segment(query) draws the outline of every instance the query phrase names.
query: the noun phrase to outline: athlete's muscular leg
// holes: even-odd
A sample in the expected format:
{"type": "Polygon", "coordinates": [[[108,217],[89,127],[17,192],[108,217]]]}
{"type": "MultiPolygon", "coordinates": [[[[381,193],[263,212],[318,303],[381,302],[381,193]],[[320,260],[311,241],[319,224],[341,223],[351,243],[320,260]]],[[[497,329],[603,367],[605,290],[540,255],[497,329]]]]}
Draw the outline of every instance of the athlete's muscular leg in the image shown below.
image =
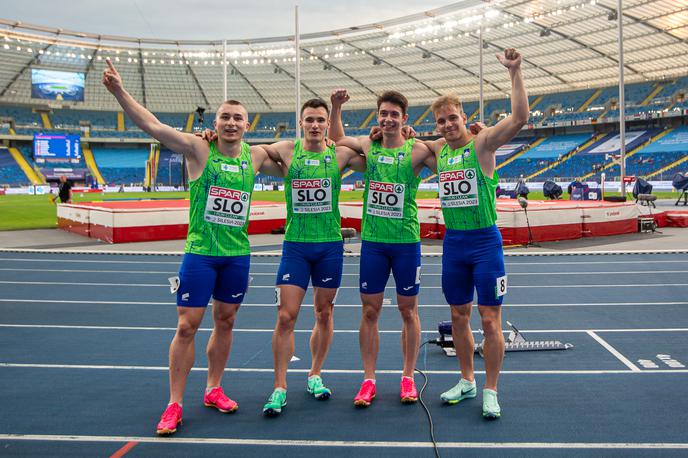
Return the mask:
{"type": "Polygon", "coordinates": [[[486,375],[486,379],[485,388],[497,391],[498,379],[504,357],[505,343],[501,325],[501,306],[478,306],[481,317],[484,339],[483,354],[485,363],[486,375]]]}
{"type": "Polygon", "coordinates": [[[470,319],[472,307],[472,302],[461,305],[451,305],[452,327],[452,336],[457,355],[459,362],[462,378],[470,381],[474,381],[474,368],[473,364],[474,348],[474,339],[470,325],[470,319]]]}
{"type": "Polygon", "coordinates": [[[289,363],[294,353],[294,330],[295,324],[305,292],[302,288],[294,285],[278,285],[279,290],[278,317],[272,341],[275,377],[274,388],[287,388],[286,376],[289,363]]]}
{"type": "Polygon", "coordinates": [[[362,306],[362,316],[359,331],[359,342],[361,355],[363,363],[365,379],[375,379],[376,362],[379,349],[379,343],[378,320],[382,307],[384,292],[373,294],[361,294],[362,306]]]}
{"type": "Polygon", "coordinates": [[[206,351],[208,359],[208,368],[207,387],[213,387],[220,386],[225,367],[230,353],[232,342],[232,332],[237,312],[241,304],[232,304],[213,299],[213,313],[214,327],[209,340],[206,351]]]}
{"type": "Polygon", "coordinates": [[[401,344],[403,359],[403,376],[413,377],[420,341],[420,335],[421,331],[418,310],[418,296],[403,296],[398,294],[397,299],[398,307],[403,321],[401,337],[401,344]]]}
{"type": "Polygon", "coordinates": [[[184,392],[188,375],[194,363],[195,355],[195,335],[200,325],[205,311],[205,307],[177,307],[178,315],[178,323],[176,332],[169,349],[169,369],[170,391],[170,403],[176,402],[182,404],[184,392]]]}
{"type": "Polygon", "coordinates": [[[313,375],[320,375],[320,373],[331,344],[333,336],[333,302],[337,292],[337,288],[324,288],[314,287],[314,303],[315,323],[310,340],[310,348],[312,356],[312,365],[309,373],[309,377],[313,375]]]}

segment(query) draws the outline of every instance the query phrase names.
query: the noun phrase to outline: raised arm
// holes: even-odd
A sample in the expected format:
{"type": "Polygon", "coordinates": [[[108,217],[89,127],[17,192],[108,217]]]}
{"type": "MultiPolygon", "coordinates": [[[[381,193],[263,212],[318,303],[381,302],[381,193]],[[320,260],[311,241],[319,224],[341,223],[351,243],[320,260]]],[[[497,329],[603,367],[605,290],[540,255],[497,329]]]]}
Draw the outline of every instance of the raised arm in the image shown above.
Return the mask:
{"type": "Polygon", "coordinates": [[[514,48],[508,48],[504,50],[504,55],[498,54],[497,57],[500,63],[508,69],[512,83],[511,102],[511,114],[493,127],[485,129],[476,136],[476,150],[483,166],[481,155],[494,156],[495,151],[514,137],[528,121],[529,113],[529,105],[521,69],[522,57],[514,48]]]}
{"type": "Polygon", "coordinates": [[[342,105],[348,101],[350,97],[345,89],[336,89],[332,92],[331,99],[332,107],[330,113],[330,126],[328,130],[328,137],[336,142],[337,146],[344,146],[353,150],[360,154],[364,154],[370,144],[368,137],[346,137],[342,121],[341,110],[342,105]]]}
{"type": "Polygon", "coordinates": [[[180,132],[173,128],[160,122],[151,112],[137,102],[124,88],[122,78],[108,57],[106,61],[108,68],[104,71],[102,83],[108,91],[113,94],[124,111],[137,126],[175,152],[183,154],[190,160],[196,162],[200,159],[199,154],[208,148],[207,143],[202,139],[191,134],[180,132]]]}

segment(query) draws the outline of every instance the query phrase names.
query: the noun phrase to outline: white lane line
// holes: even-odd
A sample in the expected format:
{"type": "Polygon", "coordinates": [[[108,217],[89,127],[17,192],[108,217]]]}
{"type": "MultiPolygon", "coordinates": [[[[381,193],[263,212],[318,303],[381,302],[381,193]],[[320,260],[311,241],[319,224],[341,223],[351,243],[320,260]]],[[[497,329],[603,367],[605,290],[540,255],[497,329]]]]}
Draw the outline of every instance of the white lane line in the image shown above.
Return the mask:
{"type": "Polygon", "coordinates": [[[613,355],[618,359],[625,365],[630,369],[635,372],[639,372],[642,370],[633,363],[607,342],[593,331],[588,331],[587,334],[589,335],[599,343],[613,355]]]}
{"type": "MultiPolygon", "coordinates": [[[[665,274],[683,274],[688,273],[688,270],[651,270],[647,271],[596,271],[574,272],[569,271],[563,272],[509,272],[508,276],[562,276],[585,275],[642,275],[665,274]]],[[[143,274],[153,274],[178,275],[177,271],[149,271],[115,270],[68,269],[46,269],[24,268],[0,268],[0,271],[17,272],[38,272],[61,273],[83,273],[132,274],[136,275],[143,274]]],[[[253,276],[264,276],[275,277],[277,272],[249,272],[253,276]]],[[[423,272],[421,276],[441,276],[441,273],[431,273],[423,272]]],[[[359,273],[343,273],[342,276],[359,276],[359,273]]]]}
{"type": "MultiPolygon", "coordinates": [[[[0,257],[3,262],[11,261],[18,262],[40,262],[63,263],[79,263],[83,264],[88,263],[117,264],[142,264],[146,265],[150,264],[161,265],[180,265],[181,260],[175,261],[164,261],[160,260],[152,261],[128,260],[108,260],[70,259],[48,258],[8,258],[0,257]]],[[[560,265],[587,265],[594,264],[598,265],[611,264],[652,264],[675,263],[686,263],[686,260],[630,260],[626,261],[565,261],[543,262],[505,262],[506,266],[560,265]]],[[[268,262],[252,261],[250,265],[273,266],[278,266],[280,262],[268,262]]],[[[423,266],[441,266],[441,263],[422,262],[423,266]]],[[[358,267],[359,263],[353,263],[345,262],[344,266],[353,266],[358,267]]]]}
{"type": "MultiPolygon", "coordinates": [[[[144,331],[176,331],[175,327],[131,326],[111,326],[89,325],[65,325],[43,324],[24,324],[0,323],[0,328],[41,329],[66,329],[89,330],[107,330],[144,331]]],[[[564,333],[615,332],[619,333],[626,332],[688,332],[688,328],[642,328],[620,329],[554,329],[556,330],[544,329],[540,330],[534,329],[527,330],[519,329],[519,333],[564,333]]],[[[273,333],[274,328],[236,328],[232,331],[242,333],[273,333]]],[[[350,334],[358,334],[360,329],[335,329],[333,333],[350,334]]],[[[402,330],[378,330],[382,334],[399,334],[402,330]]],[[[299,333],[311,333],[313,329],[295,329],[294,332],[299,333]]],[[[436,329],[432,330],[422,330],[421,332],[425,334],[433,334],[439,332],[436,329]]],[[[199,328],[198,331],[205,332],[211,332],[213,328],[199,328]]],[[[481,334],[481,330],[473,330],[473,334],[481,334]]],[[[511,331],[507,329],[503,333],[508,333],[511,331]]]]}
{"type": "MultiPolygon", "coordinates": [[[[0,434],[0,440],[79,442],[108,442],[126,443],[133,442],[157,444],[167,444],[238,445],[248,446],[317,447],[396,448],[432,448],[433,444],[429,442],[401,441],[369,441],[311,440],[263,439],[229,438],[208,438],[156,437],[71,435],[8,434],[0,434]]],[[[688,449],[688,443],[665,443],[595,442],[479,442],[437,442],[438,447],[443,448],[468,449],[488,449],[492,448],[511,449],[623,449],[627,450],[642,449],[688,449]]]]}
{"type": "MultiPolygon", "coordinates": [[[[506,370],[500,371],[500,375],[593,375],[630,374],[681,374],[688,373],[688,369],[647,369],[642,371],[622,370],[506,370]]],[[[166,371],[168,371],[168,366],[136,366],[130,365],[126,366],[112,365],[81,365],[26,363],[12,363],[0,362],[0,368],[60,369],[114,370],[166,371]]],[[[238,373],[274,373],[273,368],[225,368],[225,372],[238,373]]],[[[340,375],[363,374],[363,369],[323,369],[324,373],[340,375]]],[[[427,374],[456,376],[458,370],[423,370],[427,374]]],[[[401,374],[402,370],[377,370],[376,374],[397,375],[401,374]]],[[[308,373],[311,369],[288,369],[288,373],[308,373]]],[[[191,371],[207,372],[207,367],[193,367],[191,371]]],[[[475,370],[476,374],[485,374],[485,371],[475,370]]]]}
{"type": "MultiPolygon", "coordinates": [[[[557,285],[509,285],[509,289],[520,288],[536,289],[547,288],[636,288],[688,286],[688,283],[651,283],[647,284],[643,283],[635,284],[593,284],[557,285]]],[[[60,282],[54,281],[50,282],[28,281],[0,281],[0,284],[25,285],[49,285],[72,286],[111,286],[134,287],[169,287],[169,284],[111,283],[85,282],[60,282]]],[[[264,289],[274,289],[275,285],[250,285],[251,289],[259,288],[264,289]]],[[[421,286],[421,289],[441,289],[443,286],[421,286]]],[[[352,289],[359,290],[359,286],[340,286],[340,289],[352,289]]],[[[386,289],[394,289],[394,286],[387,286],[386,289]]]]}
{"type": "MultiPolygon", "coordinates": [[[[0,303],[63,304],[111,305],[153,305],[176,306],[175,301],[111,301],[89,300],[58,300],[50,298],[44,299],[16,299],[0,298],[0,303]]],[[[503,304],[502,308],[531,307],[591,307],[614,306],[665,306],[688,305],[688,301],[665,301],[661,302],[624,302],[576,303],[525,303],[503,304]]],[[[246,308],[260,308],[265,307],[272,308],[276,307],[274,303],[242,303],[241,307],[246,308]]],[[[421,303],[418,308],[446,308],[450,306],[446,303],[438,304],[425,304],[421,303]]],[[[337,303],[334,308],[355,308],[360,309],[361,304],[343,304],[337,303]]],[[[384,304],[382,308],[397,308],[396,304],[384,304]]],[[[300,307],[305,308],[313,308],[313,303],[305,303],[300,307]]],[[[477,308],[476,303],[472,307],[477,308]]]]}

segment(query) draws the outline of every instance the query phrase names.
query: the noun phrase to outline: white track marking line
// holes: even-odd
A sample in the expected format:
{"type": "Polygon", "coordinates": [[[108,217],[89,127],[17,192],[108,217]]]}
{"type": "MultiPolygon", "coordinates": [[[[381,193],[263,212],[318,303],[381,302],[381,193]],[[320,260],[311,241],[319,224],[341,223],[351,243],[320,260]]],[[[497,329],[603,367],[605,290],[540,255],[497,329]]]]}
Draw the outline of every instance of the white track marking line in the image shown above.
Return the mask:
{"type": "MultiPolygon", "coordinates": [[[[503,304],[502,308],[533,307],[588,307],[611,306],[665,306],[688,305],[688,301],[670,301],[666,302],[612,302],[590,303],[525,303],[503,304]]],[[[100,305],[153,305],[176,306],[176,302],[156,301],[110,301],[88,300],[70,300],[42,299],[22,299],[0,298],[0,303],[8,303],[77,304],[100,305]]],[[[275,303],[242,303],[241,307],[246,308],[260,308],[264,307],[275,308],[275,303]]],[[[429,308],[448,308],[449,304],[424,304],[420,303],[418,307],[422,309],[429,308]]],[[[344,304],[336,303],[335,308],[360,308],[362,304],[344,304]]],[[[383,304],[383,308],[397,308],[396,304],[383,304]]],[[[305,303],[300,307],[305,308],[313,308],[313,303],[305,303]]],[[[476,303],[472,307],[477,308],[476,303]]]]}
{"type": "MultiPolygon", "coordinates": [[[[508,276],[562,276],[585,275],[642,275],[665,274],[683,274],[688,273],[688,270],[659,270],[655,271],[596,271],[574,272],[569,271],[565,272],[508,272],[508,276]]],[[[144,274],[178,275],[178,271],[149,271],[115,270],[66,269],[43,269],[21,268],[0,268],[0,271],[17,272],[38,272],[61,273],[84,273],[131,274],[135,275],[144,274]]],[[[275,277],[277,272],[250,272],[250,276],[264,276],[275,277]]],[[[421,276],[441,276],[441,273],[430,273],[424,272],[421,276]]],[[[343,273],[342,276],[359,276],[359,273],[343,273]]]]}
{"type": "MultiPolygon", "coordinates": [[[[112,436],[70,435],[9,434],[0,434],[0,440],[33,441],[86,442],[114,442],[123,443],[134,442],[156,444],[163,443],[213,445],[235,445],[269,447],[279,446],[290,447],[346,447],[369,448],[373,447],[416,448],[432,448],[433,444],[429,442],[391,441],[292,440],[278,439],[272,439],[268,441],[261,439],[227,438],[203,438],[112,436]]],[[[623,449],[627,450],[644,449],[688,449],[688,443],[661,443],[597,442],[561,442],[557,443],[539,442],[437,442],[438,447],[443,448],[470,449],[487,449],[491,448],[514,449],[623,449]]]]}
{"type": "MultiPolygon", "coordinates": [[[[104,330],[148,331],[175,331],[176,327],[132,326],[111,326],[89,325],[65,325],[43,324],[24,324],[0,323],[0,328],[48,329],[104,330]]],[[[565,329],[547,330],[549,329],[537,330],[533,329],[529,330],[518,329],[520,333],[561,333],[566,334],[570,333],[609,332],[688,332],[688,328],[633,328],[631,329],[565,329]]],[[[274,333],[274,328],[236,328],[232,331],[247,333],[274,333]]],[[[358,329],[335,329],[333,333],[352,334],[360,333],[358,329]]],[[[401,330],[380,330],[379,333],[396,334],[401,333],[401,330]]],[[[294,332],[299,333],[311,333],[313,329],[295,329],[294,332]]],[[[422,334],[430,334],[437,333],[437,330],[422,330],[422,334]]],[[[205,332],[211,332],[213,328],[199,328],[198,331],[205,332]]],[[[473,330],[473,334],[481,334],[480,330],[473,330]]],[[[502,332],[507,334],[511,331],[507,329],[502,332]]]]}
{"type": "Polygon", "coordinates": [[[617,350],[602,338],[593,331],[588,331],[587,334],[589,335],[599,343],[613,355],[618,359],[625,365],[630,369],[635,372],[640,372],[640,369],[617,350]]]}
{"type": "MultiPolygon", "coordinates": [[[[593,284],[557,285],[509,285],[509,289],[522,288],[534,289],[567,288],[640,288],[676,286],[688,286],[688,283],[652,283],[644,284],[641,283],[637,284],[593,284]]],[[[25,285],[49,285],[72,286],[110,286],[133,287],[169,287],[169,284],[111,283],[83,282],[59,282],[55,281],[51,282],[27,281],[0,281],[0,284],[25,285]]],[[[254,289],[258,288],[265,289],[274,289],[275,285],[251,285],[249,289],[254,289]]],[[[443,286],[421,286],[422,289],[441,289],[443,286]]],[[[352,289],[359,290],[359,286],[340,286],[340,289],[352,289]]],[[[395,286],[386,286],[386,289],[395,289],[395,286]]]]}
{"type": "MultiPolygon", "coordinates": [[[[637,371],[629,370],[507,370],[500,371],[500,375],[576,375],[645,374],[688,374],[688,369],[646,369],[637,371]]],[[[57,369],[115,370],[164,371],[170,370],[167,366],[137,366],[131,365],[127,366],[111,365],[50,364],[32,363],[12,363],[0,362],[0,369],[5,368],[57,369]]],[[[238,373],[274,373],[274,368],[225,368],[225,372],[238,373]]],[[[363,374],[363,369],[324,369],[323,373],[342,375],[363,374]]],[[[425,370],[425,374],[456,376],[458,370],[425,370]]],[[[397,375],[401,374],[402,370],[377,370],[376,374],[397,375]]],[[[288,373],[308,373],[311,369],[288,369],[288,373]]],[[[193,367],[190,371],[207,372],[207,367],[193,367]]],[[[485,374],[485,371],[475,370],[476,374],[485,374]]]]}

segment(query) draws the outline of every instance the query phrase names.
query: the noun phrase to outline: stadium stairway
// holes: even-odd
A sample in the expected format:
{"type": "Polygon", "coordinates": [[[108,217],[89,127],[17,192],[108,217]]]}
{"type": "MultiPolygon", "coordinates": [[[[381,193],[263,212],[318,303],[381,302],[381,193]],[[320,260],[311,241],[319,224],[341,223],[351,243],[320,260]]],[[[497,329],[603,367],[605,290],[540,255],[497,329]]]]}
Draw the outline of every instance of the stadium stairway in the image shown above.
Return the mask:
{"type": "Polygon", "coordinates": [[[85,163],[90,172],[91,172],[92,176],[96,178],[98,185],[104,186],[106,183],[98,168],[91,150],[86,144],[82,144],[82,151],[85,163]]]}
{"type": "Polygon", "coordinates": [[[376,111],[375,110],[371,110],[371,111],[361,124],[361,125],[358,127],[362,129],[367,127],[368,125],[375,116],[376,115],[376,111]]]}
{"type": "Polygon", "coordinates": [[[52,125],[49,117],[47,112],[40,112],[40,116],[42,121],[42,124],[45,129],[52,129],[52,125]]]}
{"type": "Polygon", "coordinates": [[[420,125],[428,114],[429,114],[431,110],[431,106],[428,106],[424,111],[413,123],[414,126],[416,126],[420,125]]]}
{"type": "Polygon", "coordinates": [[[573,157],[577,154],[586,150],[592,145],[597,142],[602,138],[608,136],[608,134],[600,134],[594,136],[585,143],[579,147],[573,149],[567,153],[559,160],[555,161],[551,163],[539,170],[525,177],[526,180],[530,180],[535,177],[563,163],[567,161],[573,157]]]}
{"type": "Polygon", "coordinates": [[[665,85],[661,83],[656,83],[654,88],[640,104],[640,106],[647,106],[652,99],[665,87],[665,85]]]}
{"type": "Polygon", "coordinates": [[[37,174],[19,150],[15,147],[10,147],[9,151],[12,156],[26,176],[29,181],[34,185],[39,184],[45,184],[45,180],[38,176],[37,174]]]}
{"type": "Polygon", "coordinates": [[[585,101],[577,111],[578,112],[580,113],[585,111],[590,104],[596,99],[597,99],[604,89],[600,88],[591,95],[589,99],[585,101]]]}
{"type": "Polygon", "coordinates": [[[253,132],[255,131],[259,121],[260,121],[261,115],[260,113],[256,113],[251,123],[249,128],[249,132],[253,132]]]}
{"type": "Polygon", "coordinates": [[[523,155],[528,151],[533,148],[539,145],[549,137],[541,137],[534,142],[528,146],[522,149],[521,151],[514,154],[501,163],[496,166],[496,170],[498,170],[517,159],[523,155]]]}
{"type": "Polygon", "coordinates": [[[686,155],[681,158],[668,165],[657,170],[645,176],[645,179],[649,180],[650,179],[685,162],[688,162],[688,155],[686,155]]]}
{"type": "Polygon", "coordinates": [[[124,113],[120,111],[118,112],[117,113],[117,131],[120,132],[124,132],[125,130],[125,126],[124,113]]]}
{"type": "Polygon", "coordinates": [[[186,120],[184,132],[191,133],[193,129],[194,115],[194,113],[189,113],[186,120]]]}
{"type": "MultiPolygon", "coordinates": [[[[673,131],[673,129],[666,129],[648,140],[637,146],[631,151],[625,154],[626,159],[632,156],[650,144],[658,140],[673,131]]],[[[595,175],[615,166],[617,164],[612,158],[612,160],[599,169],[591,172],[581,177],[581,181],[584,181],[595,175]]]]}

